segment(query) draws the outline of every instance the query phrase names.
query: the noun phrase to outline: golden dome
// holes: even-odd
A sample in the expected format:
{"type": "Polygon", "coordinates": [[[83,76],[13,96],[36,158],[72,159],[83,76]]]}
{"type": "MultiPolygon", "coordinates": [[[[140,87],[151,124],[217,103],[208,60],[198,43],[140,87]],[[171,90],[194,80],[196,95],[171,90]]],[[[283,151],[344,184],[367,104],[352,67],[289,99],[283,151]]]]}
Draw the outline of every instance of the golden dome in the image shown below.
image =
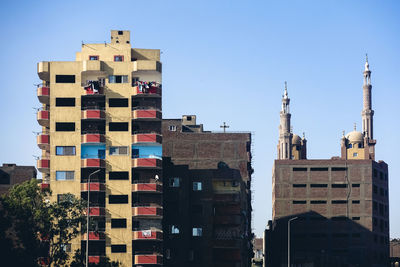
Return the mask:
{"type": "Polygon", "coordinates": [[[362,143],[364,138],[364,136],[361,132],[355,131],[353,131],[351,132],[346,135],[346,139],[348,139],[350,143],[362,143]]]}

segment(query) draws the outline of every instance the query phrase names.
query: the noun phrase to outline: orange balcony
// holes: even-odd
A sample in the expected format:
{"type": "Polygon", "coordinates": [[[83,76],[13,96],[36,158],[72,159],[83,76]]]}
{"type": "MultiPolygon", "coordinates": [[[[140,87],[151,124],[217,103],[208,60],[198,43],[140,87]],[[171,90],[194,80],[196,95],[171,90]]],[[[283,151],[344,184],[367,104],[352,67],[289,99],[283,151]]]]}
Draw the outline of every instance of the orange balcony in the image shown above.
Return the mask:
{"type": "Polygon", "coordinates": [[[132,167],[135,168],[162,168],[162,160],[157,158],[135,158],[133,159],[132,160],[132,167]]]}
{"type": "Polygon", "coordinates": [[[43,150],[49,150],[50,146],[50,135],[48,134],[44,134],[42,133],[37,136],[37,143],[39,148],[43,150]]]}
{"type": "Polygon", "coordinates": [[[101,256],[88,256],[88,262],[90,263],[99,264],[100,262],[101,256]]]}
{"type": "Polygon", "coordinates": [[[81,162],[81,166],[85,168],[89,167],[100,168],[104,168],[106,164],[105,165],[105,160],[101,159],[82,159],[81,162]]]}
{"type": "MultiPolygon", "coordinates": [[[[105,234],[104,232],[100,232],[96,231],[97,232],[89,231],[89,240],[95,241],[96,240],[105,240],[106,235],[105,234]]],[[[83,240],[87,240],[87,235],[85,232],[83,235],[82,233],[81,239],[83,240]]]]}
{"type": "Polygon", "coordinates": [[[155,182],[151,183],[139,182],[135,184],[132,184],[132,191],[135,192],[140,192],[157,193],[162,193],[162,184],[156,183],[155,182]]]}
{"type": "Polygon", "coordinates": [[[162,92],[161,87],[151,86],[148,88],[141,87],[141,88],[138,86],[134,86],[136,87],[133,87],[134,92],[133,95],[136,96],[144,96],[153,97],[160,97],[162,92]]]}
{"type": "Polygon", "coordinates": [[[81,143],[105,143],[106,140],[104,135],[102,134],[83,134],[81,137],[81,143]]]}
{"type": "Polygon", "coordinates": [[[47,127],[49,127],[50,112],[46,110],[42,110],[37,113],[37,118],[39,125],[47,127]]]}
{"type": "Polygon", "coordinates": [[[162,141],[162,137],[160,134],[154,133],[140,133],[132,135],[132,142],[133,144],[146,143],[161,143],[162,141]]]}
{"type": "Polygon", "coordinates": [[[163,240],[163,233],[162,231],[157,229],[158,230],[147,230],[133,231],[133,240],[153,240],[151,241],[163,240]]]}
{"type": "Polygon", "coordinates": [[[144,206],[137,206],[132,208],[132,216],[138,217],[157,218],[161,218],[163,215],[163,208],[160,206],[156,205],[152,204],[154,205],[149,204],[148,206],[142,205],[144,206]]]}
{"type": "MultiPolygon", "coordinates": [[[[90,207],[89,210],[90,211],[89,216],[105,216],[106,212],[105,213],[105,208],[103,207],[90,207]]],[[[87,208],[84,213],[85,213],[86,216],[87,213],[87,208]]]]}
{"type": "Polygon", "coordinates": [[[135,260],[134,264],[137,265],[144,265],[149,264],[162,265],[163,262],[162,257],[161,255],[157,254],[145,254],[141,255],[135,255],[135,260]]]}
{"type": "Polygon", "coordinates": [[[37,95],[40,102],[45,104],[49,104],[50,88],[48,87],[44,87],[38,87],[37,90],[37,95]]]}
{"type": "Polygon", "coordinates": [[[49,173],[50,169],[50,160],[48,159],[40,159],[38,160],[37,161],[37,167],[40,172],[45,173],[49,173]]]}
{"type": "Polygon", "coordinates": [[[150,108],[146,109],[137,109],[132,111],[132,118],[136,120],[160,120],[162,119],[162,115],[161,111],[155,108],[150,108]]]}
{"type": "Polygon", "coordinates": [[[94,110],[85,110],[81,112],[81,118],[84,119],[94,119],[98,120],[101,119],[105,119],[105,112],[102,110],[92,109],[94,110]]]}
{"type": "MultiPolygon", "coordinates": [[[[104,192],[106,187],[104,183],[95,182],[91,182],[89,185],[89,188],[91,192],[104,192]]],[[[81,191],[88,191],[88,183],[81,183],[81,191]]]]}

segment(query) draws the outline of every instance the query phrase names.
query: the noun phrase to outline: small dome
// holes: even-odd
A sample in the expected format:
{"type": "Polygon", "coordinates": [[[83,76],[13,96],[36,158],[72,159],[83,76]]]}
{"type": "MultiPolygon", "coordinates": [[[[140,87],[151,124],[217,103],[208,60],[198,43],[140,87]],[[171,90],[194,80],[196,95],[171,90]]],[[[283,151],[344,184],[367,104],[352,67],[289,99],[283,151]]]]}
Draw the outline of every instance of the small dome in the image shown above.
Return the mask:
{"type": "Polygon", "coordinates": [[[295,145],[300,145],[301,143],[301,139],[298,135],[294,134],[293,135],[292,140],[292,144],[295,145]]]}
{"type": "Polygon", "coordinates": [[[353,131],[349,133],[346,136],[346,137],[349,141],[351,143],[362,143],[364,138],[364,136],[361,132],[355,131],[353,131]]]}

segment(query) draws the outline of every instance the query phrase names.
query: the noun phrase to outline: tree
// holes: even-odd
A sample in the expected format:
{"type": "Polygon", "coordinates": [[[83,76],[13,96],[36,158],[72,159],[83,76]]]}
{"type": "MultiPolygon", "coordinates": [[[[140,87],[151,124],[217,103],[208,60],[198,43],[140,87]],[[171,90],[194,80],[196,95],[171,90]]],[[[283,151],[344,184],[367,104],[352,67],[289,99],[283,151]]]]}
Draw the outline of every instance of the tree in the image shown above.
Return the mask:
{"type": "Polygon", "coordinates": [[[7,195],[0,197],[0,245],[1,253],[6,253],[2,259],[6,259],[7,263],[5,266],[38,266],[38,259],[42,257],[46,259],[44,262],[48,265],[61,266],[65,264],[69,257],[68,253],[64,249],[65,245],[68,243],[80,233],[80,225],[84,220],[83,213],[85,209],[85,203],[71,194],[62,195],[57,202],[49,202],[51,191],[42,191],[39,187],[36,179],[31,180],[17,185],[12,188],[7,195]]]}
{"type": "MultiPolygon", "coordinates": [[[[102,257],[101,256],[100,261],[98,264],[92,263],[89,264],[89,267],[118,267],[120,266],[120,262],[119,261],[115,262],[116,261],[109,261],[111,260],[107,257],[102,257]]],[[[85,255],[82,254],[80,249],[76,250],[72,261],[70,265],[70,267],[80,267],[85,266],[85,255]]]]}

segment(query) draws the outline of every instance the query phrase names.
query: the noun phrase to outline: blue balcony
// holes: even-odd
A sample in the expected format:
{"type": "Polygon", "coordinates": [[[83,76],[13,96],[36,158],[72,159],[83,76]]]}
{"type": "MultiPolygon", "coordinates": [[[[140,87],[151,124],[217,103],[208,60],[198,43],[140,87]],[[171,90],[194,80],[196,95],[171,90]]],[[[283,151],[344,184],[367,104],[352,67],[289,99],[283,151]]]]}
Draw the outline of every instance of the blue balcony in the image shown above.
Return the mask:
{"type": "Polygon", "coordinates": [[[105,159],[105,152],[106,148],[105,144],[82,144],[81,147],[81,159],[105,159]]]}
{"type": "Polygon", "coordinates": [[[162,159],[162,146],[160,145],[132,145],[132,158],[149,158],[162,159]]]}

